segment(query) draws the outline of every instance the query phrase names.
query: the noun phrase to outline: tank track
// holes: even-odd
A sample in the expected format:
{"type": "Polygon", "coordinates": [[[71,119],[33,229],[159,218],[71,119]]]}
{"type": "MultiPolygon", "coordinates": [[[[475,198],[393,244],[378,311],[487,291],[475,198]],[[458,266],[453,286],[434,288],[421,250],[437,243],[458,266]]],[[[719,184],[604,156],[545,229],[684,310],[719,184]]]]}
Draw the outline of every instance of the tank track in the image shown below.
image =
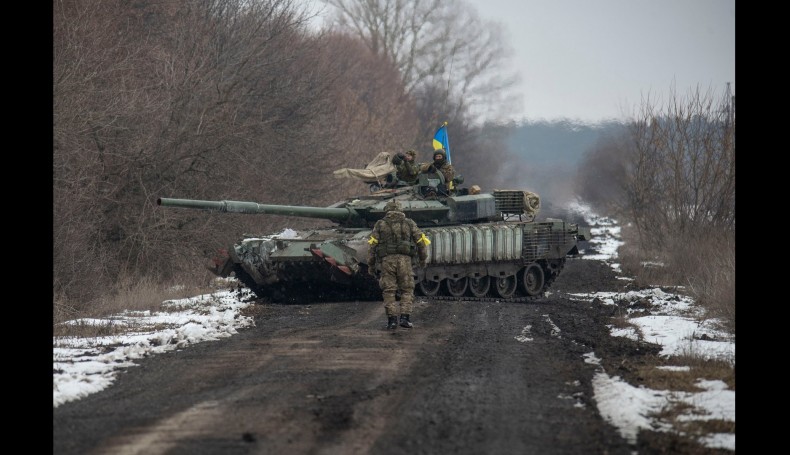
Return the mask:
{"type": "Polygon", "coordinates": [[[486,297],[481,297],[465,296],[457,297],[441,295],[431,296],[415,296],[415,300],[428,301],[436,300],[443,301],[463,301],[480,302],[503,303],[515,303],[536,302],[545,299],[545,295],[541,294],[542,295],[530,296],[519,296],[507,298],[484,296],[486,297]]]}

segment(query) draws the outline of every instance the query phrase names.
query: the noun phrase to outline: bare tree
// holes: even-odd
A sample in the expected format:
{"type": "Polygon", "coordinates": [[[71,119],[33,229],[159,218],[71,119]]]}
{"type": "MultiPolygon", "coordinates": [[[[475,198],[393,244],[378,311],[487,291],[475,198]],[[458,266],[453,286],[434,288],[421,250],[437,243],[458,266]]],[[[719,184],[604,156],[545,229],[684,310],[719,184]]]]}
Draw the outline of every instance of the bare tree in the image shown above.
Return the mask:
{"type": "Polygon", "coordinates": [[[59,298],[86,303],[112,290],[123,274],[166,279],[180,273],[195,273],[216,247],[227,246],[245,232],[262,233],[285,222],[282,218],[161,210],[154,204],[158,197],[259,200],[270,203],[325,205],[353,190],[334,179],[330,170],[368,162],[378,152],[371,147],[400,147],[400,137],[413,137],[416,119],[396,72],[386,59],[374,56],[354,38],[316,34],[306,28],[308,17],[290,0],[251,2],[239,0],[163,1],[64,0],[54,3],[53,64],[54,148],[54,292],[59,298]]]}
{"type": "Polygon", "coordinates": [[[734,107],[728,94],[720,98],[710,90],[704,93],[698,87],[681,98],[673,89],[666,106],[648,99],[643,101],[638,117],[627,125],[627,129],[622,135],[606,138],[585,156],[578,173],[579,193],[604,210],[628,218],[639,231],[642,245],[657,249],[668,248],[671,239],[685,239],[713,229],[735,231],[735,120],[734,107]]]}
{"type": "Polygon", "coordinates": [[[468,121],[495,120],[503,118],[518,99],[510,90],[518,81],[518,75],[507,68],[508,58],[512,51],[504,44],[501,25],[482,21],[470,5],[461,1],[448,2],[437,0],[324,0],[336,8],[335,24],[361,38],[376,55],[386,56],[395,63],[410,95],[431,101],[420,106],[421,118],[431,126],[445,120],[457,125],[463,113],[468,121]]]}
{"type": "Polygon", "coordinates": [[[361,39],[374,54],[392,61],[399,72],[411,104],[416,110],[419,122],[415,135],[410,138],[412,147],[420,151],[420,158],[429,162],[434,132],[444,121],[449,122],[452,163],[469,183],[493,189],[501,179],[501,169],[513,159],[506,150],[501,137],[481,137],[482,123],[487,120],[492,122],[503,119],[519,99],[512,91],[518,81],[518,75],[508,70],[507,63],[512,51],[505,45],[501,25],[482,21],[470,5],[462,1],[446,2],[435,0],[324,0],[335,8],[331,25],[338,30],[344,30],[361,39]]]}
{"type": "Polygon", "coordinates": [[[641,233],[649,238],[651,243],[666,247],[668,239],[698,235],[710,229],[735,231],[735,116],[730,110],[730,98],[717,98],[710,90],[704,94],[698,88],[682,99],[674,93],[665,107],[656,106],[647,101],[643,103],[640,116],[631,126],[630,136],[631,144],[628,180],[626,186],[626,194],[631,217],[641,233]]]}
{"type": "Polygon", "coordinates": [[[620,254],[624,268],[639,280],[650,283],[683,284],[695,299],[735,330],[735,121],[734,97],[727,93],[721,98],[710,90],[703,92],[698,87],[680,98],[673,89],[669,100],[664,106],[649,99],[643,101],[638,117],[628,125],[628,130],[620,136],[601,143],[587,155],[579,172],[582,194],[625,222],[624,235],[636,238],[621,249],[620,254]],[[660,268],[644,268],[642,263],[658,260],[665,266],[660,268]]]}

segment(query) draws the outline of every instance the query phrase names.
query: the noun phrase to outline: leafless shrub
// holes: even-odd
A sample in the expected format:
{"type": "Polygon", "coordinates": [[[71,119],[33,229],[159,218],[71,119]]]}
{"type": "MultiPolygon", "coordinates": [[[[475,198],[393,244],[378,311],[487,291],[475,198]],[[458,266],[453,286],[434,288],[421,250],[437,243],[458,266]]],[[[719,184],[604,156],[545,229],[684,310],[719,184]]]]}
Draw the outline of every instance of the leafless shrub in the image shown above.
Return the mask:
{"type": "Polygon", "coordinates": [[[618,252],[624,271],[635,278],[636,285],[679,285],[709,310],[709,315],[724,320],[728,329],[735,331],[735,244],[735,119],[734,100],[729,93],[719,99],[710,91],[703,93],[697,88],[681,98],[672,91],[671,98],[665,106],[645,100],[638,118],[631,122],[627,134],[600,143],[587,155],[579,172],[580,192],[608,213],[616,214],[625,225],[622,231],[625,244],[618,252]]]}
{"type": "Polygon", "coordinates": [[[691,296],[708,310],[708,314],[723,321],[727,330],[735,334],[735,232],[725,231],[708,230],[673,243],[670,252],[672,262],[679,273],[686,281],[686,286],[691,296]]]}
{"type": "Polygon", "coordinates": [[[355,191],[332,178],[332,168],[363,166],[379,152],[370,144],[389,150],[406,148],[403,137],[415,137],[416,117],[393,64],[366,51],[358,40],[307,32],[307,17],[292,0],[249,2],[238,0],[204,0],[182,3],[145,1],[132,3],[116,0],[65,0],[54,3],[54,76],[53,283],[55,320],[112,308],[117,297],[130,289],[123,280],[142,283],[147,278],[178,283],[189,273],[204,279],[203,265],[217,250],[233,243],[244,233],[265,234],[285,226],[310,225],[310,220],[160,209],[156,204],[157,197],[252,200],[276,204],[327,205],[355,191]]]}
{"type": "Polygon", "coordinates": [[[730,98],[717,99],[711,92],[703,93],[698,89],[683,98],[674,95],[664,110],[647,100],[643,104],[640,117],[630,125],[629,148],[625,189],[629,218],[635,225],[640,235],[640,241],[662,248],[668,247],[671,239],[684,238],[693,233],[708,229],[735,231],[735,118],[730,108],[730,98]]]}
{"type": "Polygon", "coordinates": [[[720,320],[725,330],[735,334],[735,241],[733,232],[713,230],[672,240],[663,250],[656,248],[645,248],[637,241],[634,227],[626,225],[621,230],[624,245],[618,249],[618,259],[625,274],[634,278],[634,284],[639,287],[656,286],[681,286],[683,294],[689,296],[706,309],[708,317],[720,320]]]}

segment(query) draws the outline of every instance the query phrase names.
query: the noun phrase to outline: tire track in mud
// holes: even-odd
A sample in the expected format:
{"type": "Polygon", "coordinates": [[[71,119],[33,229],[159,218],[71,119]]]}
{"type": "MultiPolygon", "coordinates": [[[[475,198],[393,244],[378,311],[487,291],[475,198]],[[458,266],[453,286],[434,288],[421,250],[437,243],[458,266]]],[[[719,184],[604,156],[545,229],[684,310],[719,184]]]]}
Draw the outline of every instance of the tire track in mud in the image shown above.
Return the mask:
{"type": "MultiPolygon", "coordinates": [[[[413,329],[386,330],[382,302],[348,302],[295,305],[260,304],[255,326],[222,340],[191,345],[185,349],[143,359],[136,368],[127,369],[110,388],[80,400],[53,409],[53,452],[61,455],[95,453],[202,454],[295,453],[300,454],[573,453],[630,454],[632,448],[599,415],[592,404],[590,383],[594,367],[584,362],[583,353],[601,348],[602,337],[609,338],[598,309],[568,301],[560,291],[537,303],[416,300],[412,315],[413,329]]],[[[582,286],[601,287],[601,279],[590,277],[582,286]]],[[[562,275],[555,285],[562,290],[562,275]]]]}

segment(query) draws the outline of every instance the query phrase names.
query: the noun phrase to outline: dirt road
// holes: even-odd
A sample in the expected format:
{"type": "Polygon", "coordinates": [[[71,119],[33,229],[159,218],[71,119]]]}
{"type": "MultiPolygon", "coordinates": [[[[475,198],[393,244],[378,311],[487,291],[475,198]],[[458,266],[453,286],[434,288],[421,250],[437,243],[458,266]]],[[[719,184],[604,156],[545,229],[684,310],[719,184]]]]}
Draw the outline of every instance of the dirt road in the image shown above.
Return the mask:
{"type": "Polygon", "coordinates": [[[621,291],[623,284],[605,263],[571,258],[544,301],[524,303],[417,301],[412,316],[415,328],[388,331],[381,302],[353,302],[305,305],[257,305],[256,326],[220,341],[202,343],[140,361],[138,366],[126,369],[109,389],[53,409],[53,454],[450,454],[630,454],[638,448],[629,445],[597,412],[590,382],[597,366],[585,362],[584,355],[593,351],[612,372],[622,360],[650,354],[651,346],[611,336],[607,327],[614,308],[569,300],[566,292],[621,291]]]}

